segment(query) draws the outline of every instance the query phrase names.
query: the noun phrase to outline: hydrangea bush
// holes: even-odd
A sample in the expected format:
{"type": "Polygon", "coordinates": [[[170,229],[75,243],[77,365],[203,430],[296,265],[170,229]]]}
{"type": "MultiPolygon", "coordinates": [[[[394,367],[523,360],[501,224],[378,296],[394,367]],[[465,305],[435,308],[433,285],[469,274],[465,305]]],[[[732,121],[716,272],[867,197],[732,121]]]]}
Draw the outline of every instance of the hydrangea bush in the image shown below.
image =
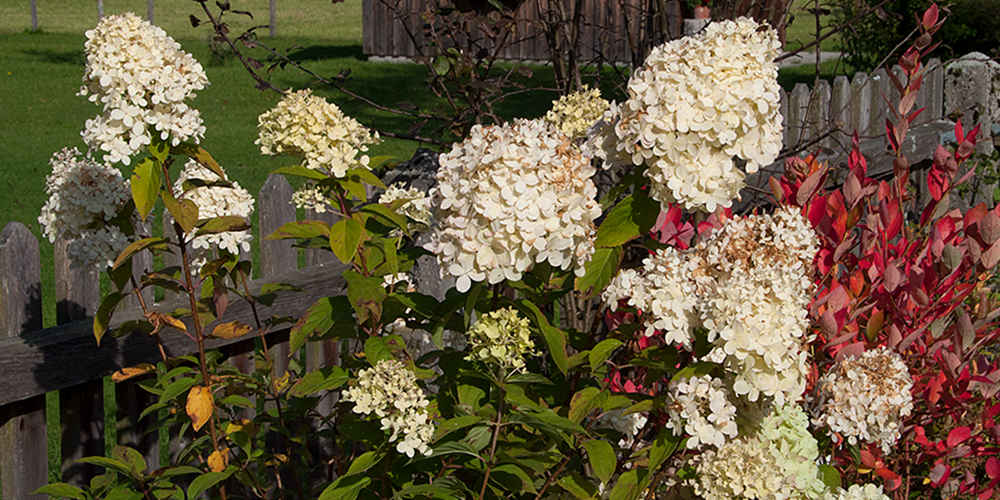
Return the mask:
{"type": "MultiPolygon", "coordinates": [[[[319,299],[302,318],[257,318],[252,326],[222,319],[229,300],[244,300],[252,310],[297,288],[278,283],[250,290],[250,263],[237,259],[248,240],[249,197],[189,135],[152,134],[127,184],[100,165],[57,153],[46,210],[47,234],[84,239],[95,226],[117,228],[133,239],[115,258],[101,254],[88,262],[107,266],[116,289],[103,302],[94,326],[96,338],[139,330],[154,337],[165,327],[183,330],[197,346],[197,354],[122,370],[115,379],[155,372],[144,387],[161,398],[145,412],[164,411],[163,427],[181,424],[192,439],[176,463],[146,472],[125,447],[100,462],[110,471],[87,489],[55,484],[39,491],[76,498],[193,498],[208,490],[211,498],[630,499],[649,498],[866,500],[996,496],[1000,473],[996,438],[1000,368],[984,348],[996,340],[998,307],[984,283],[1000,259],[1000,208],[948,209],[947,196],[977,137],[956,124],[957,149],[939,147],[925,184],[932,200],[910,224],[902,216],[917,201],[908,188],[910,171],[899,145],[917,112],[913,108],[931,38],[941,24],[934,6],[921,19],[921,36],[899,62],[907,70],[888,130],[897,167],[891,180],[870,179],[856,139],[844,185],[826,188],[830,168],[811,157],[786,160],[783,175],[770,178],[774,207],[746,214],[732,213],[744,177],[733,158],[745,160],[749,172],[775,160],[779,146],[774,32],[747,19],[714,23],[700,35],[659,46],[631,79],[627,101],[605,108],[591,91],[557,102],[549,118],[478,127],[441,157],[437,186],[430,196],[380,182],[381,159],[358,156],[376,137],[310,92],[292,93],[260,118],[262,153],[287,153],[302,162],[277,171],[312,182],[295,202],[337,214],[336,222],[291,222],[268,237],[331,250],[343,266],[346,294],[319,299]],[[182,294],[191,306],[168,313],[145,307],[142,319],[110,329],[114,306],[128,294],[153,285],[182,294]],[[288,329],[291,353],[312,341],[339,341],[339,365],[313,369],[268,347],[268,330],[288,329]],[[259,335],[261,347],[253,373],[241,373],[205,347],[206,339],[259,335]],[[409,275],[417,258],[432,257],[457,284],[442,300],[422,293],[409,275]],[[132,220],[145,219],[159,199],[173,218],[174,238],[133,236],[132,220]],[[180,268],[132,274],[132,257],[141,250],[179,253],[180,268]],[[611,165],[631,169],[602,201],[591,179],[598,168],[611,165]],[[586,139],[579,135],[579,121],[593,121],[586,139]],[[427,248],[415,244],[417,233],[427,231],[427,248]],[[183,489],[178,476],[197,476],[183,489]],[[62,220],[61,210],[82,214],[62,220]],[[333,398],[331,410],[316,404],[333,398]]],[[[107,44],[146,43],[147,25],[131,26],[107,44]]]]}

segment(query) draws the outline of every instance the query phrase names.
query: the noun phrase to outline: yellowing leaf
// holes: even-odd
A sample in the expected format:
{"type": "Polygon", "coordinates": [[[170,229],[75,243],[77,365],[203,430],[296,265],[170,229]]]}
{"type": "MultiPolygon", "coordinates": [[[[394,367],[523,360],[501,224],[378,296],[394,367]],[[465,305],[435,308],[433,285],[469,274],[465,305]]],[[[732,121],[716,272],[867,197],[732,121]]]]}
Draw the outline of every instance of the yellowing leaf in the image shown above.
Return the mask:
{"type": "Polygon", "coordinates": [[[113,382],[121,382],[130,378],[151,372],[156,370],[154,365],[147,363],[143,363],[132,367],[125,367],[115,372],[111,377],[113,382]]]}
{"type": "Polygon", "coordinates": [[[214,411],[214,401],[210,389],[202,386],[193,386],[188,395],[186,408],[186,412],[192,420],[192,427],[196,432],[208,422],[214,411]]]}
{"type": "Polygon", "coordinates": [[[252,331],[252,328],[237,321],[217,325],[210,336],[213,337],[223,339],[231,339],[243,336],[252,331]]]}
{"type": "Polygon", "coordinates": [[[183,322],[171,316],[166,315],[162,315],[160,319],[166,324],[171,327],[183,332],[186,332],[186,327],[183,322]]]}
{"type": "Polygon", "coordinates": [[[207,460],[209,468],[214,472],[221,472],[225,470],[228,465],[228,448],[224,448],[218,451],[214,451],[207,460]]]}
{"type": "Polygon", "coordinates": [[[282,376],[274,379],[273,383],[275,391],[279,393],[283,391],[289,384],[290,375],[286,370],[282,376]]]}
{"type": "Polygon", "coordinates": [[[233,434],[241,431],[250,436],[255,435],[257,431],[257,427],[255,423],[248,419],[240,419],[240,420],[229,422],[226,428],[226,434],[233,434]]]}

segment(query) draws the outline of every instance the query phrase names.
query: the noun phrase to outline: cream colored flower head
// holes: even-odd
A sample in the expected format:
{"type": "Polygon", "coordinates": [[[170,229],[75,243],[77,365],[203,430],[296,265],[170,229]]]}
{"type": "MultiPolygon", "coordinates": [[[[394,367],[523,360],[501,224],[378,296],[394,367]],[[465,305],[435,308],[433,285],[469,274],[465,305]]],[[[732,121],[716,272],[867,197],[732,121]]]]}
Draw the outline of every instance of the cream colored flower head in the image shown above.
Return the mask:
{"type": "Polygon", "coordinates": [[[571,139],[575,140],[586,136],[587,130],[602,117],[611,104],[601,97],[600,90],[596,88],[590,89],[586,85],[579,91],[564,95],[554,102],[551,110],[547,112],[544,119],[555,126],[558,130],[571,139]]]}
{"type": "Polygon", "coordinates": [[[606,159],[606,165],[623,163],[647,166],[645,175],[652,181],[650,195],[662,203],[681,203],[686,209],[713,212],[720,207],[729,207],[742,189],[745,174],[734,166],[733,157],[745,159],[747,174],[775,160],[781,148],[781,115],[779,111],[780,88],[777,82],[777,66],[772,62],[781,49],[776,32],[769,28],[763,29],[750,18],[712,23],[698,35],[675,40],[655,48],[628,83],[628,99],[616,108],[617,114],[605,118],[595,133],[595,140],[604,150],[596,154],[606,159]]]}
{"type": "MultiPolygon", "coordinates": [[[[251,194],[234,181],[229,187],[207,185],[192,188],[182,194],[184,182],[195,178],[210,183],[221,181],[217,174],[193,160],[189,160],[175,182],[174,190],[178,197],[194,202],[198,206],[199,219],[204,219],[227,216],[238,216],[244,218],[249,225],[254,206],[254,200],[251,194]]],[[[214,234],[198,235],[196,229],[192,241],[194,266],[199,269],[211,256],[212,250],[217,247],[236,255],[242,251],[249,252],[253,234],[249,229],[242,231],[230,231],[214,234]]]]}
{"type": "Polygon", "coordinates": [[[151,143],[153,133],[174,146],[189,139],[197,140],[203,136],[205,129],[198,111],[189,107],[185,101],[195,97],[195,92],[204,88],[208,83],[204,70],[198,62],[161,29],[131,13],[104,17],[96,28],[87,32],[85,46],[87,61],[80,94],[103,105],[103,114],[86,122],[83,139],[91,149],[103,151],[105,160],[112,163],[121,162],[128,166],[130,157],[151,143]]]}
{"type": "Polygon", "coordinates": [[[397,212],[413,221],[410,225],[412,230],[420,230],[425,229],[430,225],[431,217],[430,210],[427,204],[427,194],[415,187],[405,188],[398,184],[392,184],[387,187],[386,191],[381,194],[378,200],[380,204],[390,204],[398,200],[409,200],[400,206],[397,212]]]}
{"type": "Polygon", "coordinates": [[[527,319],[520,317],[514,308],[505,308],[480,316],[478,320],[467,332],[468,341],[471,351],[469,358],[500,366],[505,370],[521,371],[525,366],[524,358],[534,354],[534,344],[530,337],[529,323],[527,319]]]}
{"type": "Polygon", "coordinates": [[[457,290],[466,292],[474,282],[498,283],[506,279],[516,281],[537,263],[546,261],[554,267],[574,271],[579,276],[584,273],[584,265],[593,255],[596,229],[593,221],[602,213],[596,200],[597,190],[591,179],[595,171],[565,137],[542,120],[518,120],[498,126],[474,126],[468,138],[440,157],[440,167],[437,174],[438,184],[432,194],[432,204],[437,225],[430,244],[424,247],[436,255],[443,275],[455,277],[457,290]]]}
{"type": "Polygon", "coordinates": [[[392,431],[388,442],[397,442],[397,451],[412,458],[417,451],[426,456],[431,454],[429,443],[433,437],[434,426],[427,412],[428,401],[418,384],[415,374],[398,360],[380,360],[374,367],[360,371],[356,383],[343,392],[345,401],[354,403],[353,412],[363,415],[376,415],[380,420],[383,430],[392,431]]]}
{"type": "Polygon", "coordinates": [[[899,438],[903,418],[910,415],[913,408],[911,391],[913,383],[906,364],[898,354],[884,347],[880,347],[865,352],[859,357],[847,357],[837,363],[818,382],[820,416],[813,421],[817,425],[823,425],[846,437],[849,444],[878,443],[887,454],[899,438]]]}
{"type": "Polygon", "coordinates": [[[379,137],[354,119],[346,115],[335,105],[327,102],[324,98],[313,95],[311,90],[307,89],[289,93],[271,110],[259,116],[259,136],[255,143],[260,145],[262,154],[269,155],[287,154],[300,159],[305,167],[320,171],[332,177],[343,178],[348,170],[359,166],[368,167],[368,156],[359,154],[369,151],[367,146],[381,142],[379,137]]]}
{"type": "Polygon", "coordinates": [[[65,148],[51,157],[52,173],[46,177],[46,191],[50,196],[44,206],[38,219],[44,236],[54,243],[57,237],[69,240],[67,247],[72,266],[86,269],[95,267],[99,268],[111,265],[120,252],[128,245],[129,239],[116,227],[107,225],[131,198],[129,185],[116,168],[81,157],[78,150],[65,148]],[[102,227],[92,228],[95,223],[102,227]]]}

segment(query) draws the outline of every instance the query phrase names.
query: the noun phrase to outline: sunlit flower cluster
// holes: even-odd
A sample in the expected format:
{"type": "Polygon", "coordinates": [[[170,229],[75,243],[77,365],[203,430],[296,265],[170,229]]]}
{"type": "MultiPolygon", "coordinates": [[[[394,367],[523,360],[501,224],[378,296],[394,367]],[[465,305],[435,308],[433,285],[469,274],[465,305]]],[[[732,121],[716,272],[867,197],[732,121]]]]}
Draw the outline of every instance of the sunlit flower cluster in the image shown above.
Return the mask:
{"type": "Polygon", "coordinates": [[[864,352],[860,357],[846,357],[835,365],[818,382],[819,405],[821,414],[814,423],[827,426],[832,430],[847,437],[849,443],[877,443],[887,453],[900,436],[900,425],[902,417],[908,416],[913,408],[911,391],[913,383],[906,364],[898,354],[883,347],[864,352]]]}
{"type": "Polygon", "coordinates": [[[108,165],[103,165],[82,157],[75,148],[62,150],[54,154],[50,161],[53,171],[46,178],[46,191],[50,197],[44,205],[38,220],[44,234],[52,243],[58,238],[68,239],[67,252],[74,267],[85,268],[108,266],[129,243],[128,238],[116,227],[103,224],[114,219],[131,197],[129,186],[117,169],[108,165]],[[91,229],[96,222],[99,228],[91,229]]]}
{"type": "Polygon", "coordinates": [[[859,485],[855,484],[846,489],[839,489],[836,495],[831,495],[830,500],[889,500],[889,497],[885,494],[882,486],[873,484],[859,485]]]}
{"type": "Polygon", "coordinates": [[[298,189],[292,194],[292,202],[297,208],[310,209],[318,213],[324,213],[329,211],[329,207],[332,197],[332,189],[313,182],[308,182],[298,189]]]}
{"type": "Polygon", "coordinates": [[[128,165],[132,155],[151,143],[153,131],[174,146],[190,138],[197,140],[204,135],[205,129],[198,111],[188,106],[185,101],[208,84],[206,75],[200,64],[161,29],[131,13],[104,17],[95,29],[87,31],[86,53],[87,63],[80,94],[103,105],[103,114],[87,121],[82,135],[89,148],[103,150],[105,160],[112,163],[121,162],[128,165]]]}
{"type": "Polygon", "coordinates": [[[397,212],[411,219],[417,224],[417,228],[425,228],[430,225],[431,214],[426,202],[426,194],[418,188],[411,188],[405,189],[397,184],[392,184],[380,195],[378,202],[382,204],[390,204],[395,201],[400,200],[410,200],[401,205],[397,210],[397,212]]]}
{"type": "Polygon", "coordinates": [[[736,421],[736,407],[730,403],[727,389],[723,385],[723,381],[708,375],[680,380],[672,380],[669,385],[671,398],[667,409],[670,417],[667,427],[673,429],[675,436],[686,433],[689,437],[686,444],[689,449],[698,449],[706,445],[720,447],[728,440],[736,437],[738,432],[736,421]]]}
{"type": "Polygon", "coordinates": [[[597,418],[597,426],[612,429],[623,435],[618,444],[622,448],[630,448],[641,431],[646,425],[648,420],[646,416],[638,412],[626,414],[624,409],[619,408],[602,414],[597,418]]]}
{"type": "MultiPolygon", "coordinates": [[[[254,198],[236,182],[230,182],[231,186],[217,185],[205,185],[192,187],[177,197],[193,202],[198,208],[198,219],[205,219],[228,216],[243,217],[249,225],[254,206],[254,198]]],[[[193,265],[198,269],[208,260],[213,249],[218,248],[239,256],[241,251],[250,252],[251,230],[235,231],[199,235],[196,228],[191,244],[193,249],[193,265]]],[[[213,171],[193,160],[189,160],[175,182],[174,191],[179,194],[183,191],[185,181],[196,179],[209,183],[218,183],[224,181],[213,171]]]]}
{"type": "Polygon", "coordinates": [[[814,500],[825,498],[829,491],[822,480],[817,462],[819,454],[817,442],[808,431],[808,418],[800,406],[792,404],[775,408],[771,414],[760,422],[756,433],[727,442],[715,450],[706,450],[695,461],[698,478],[688,482],[699,496],[707,500],[716,500],[741,498],[763,500],[780,500],[791,499],[814,500]]]}
{"type": "Polygon", "coordinates": [[[381,360],[374,367],[360,371],[355,384],[344,391],[344,399],[355,404],[353,412],[364,415],[376,415],[380,420],[383,430],[391,430],[390,442],[397,442],[397,450],[412,458],[417,451],[426,456],[432,452],[428,445],[433,436],[434,430],[433,422],[428,420],[427,407],[429,402],[418,385],[415,374],[401,362],[396,360],[381,360]]]}
{"type": "Polygon", "coordinates": [[[722,364],[735,375],[732,388],[735,394],[756,402],[761,395],[773,398],[778,405],[799,399],[805,389],[806,354],[801,348],[806,332],[812,258],[818,249],[815,235],[807,220],[792,209],[780,209],[774,213],[731,219],[690,250],[662,249],[646,259],[642,270],[624,271],[614,278],[604,292],[603,299],[614,309],[623,301],[639,310],[647,335],[662,334],[665,341],[690,349],[694,327],[704,326],[714,347],[705,360],[722,364]]]}
{"type": "Polygon", "coordinates": [[[468,138],[439,158],[438,184],[433,196],[434,216],[439,224],[427,249],[436,254],[443,274],[457,278],[457,289],[463,292],[468,290],[473,282],[487,281],[492,284],[508,279],[517,280],[536,263],[547,261],[555,268],[572,269],[580,276],[594,251],[593,241],[596,230],[593,222],[602,212],[596,200],[597,191],[591,179],[595,172],[589,161],[573,148],[568,139],[541,121],[517,120],[500,126],[473,127],[468,138]]]}
{"type": "Polygon", "coordinates": [[[600,90],[596,88],[590,89],[585,84],[581,90],[562,96],[557,100],[553,102],[552,109],[546,114],[544,119],[569,138],[574,139],[580,138],[585,136],[589,127],[601,118],[608,109],[611,103],[601,97],[600,90]]]}
{"type": "Polygon", "coordinates": [[[763,29],[752,19],[741,18],[735,21],[714,22],[696,36],[680,38],[655,48],[629,82],[627,100],[611,111],[594,133],[596,142],[604,143],[605,151],[597,154],[611,164],[622,162],[646,166],[645,175],[652,181],[650,195],[662,203],[682,203],[686,209],[714,212],[717,207],[729,207],[742,188],[745,174],[734,165],[733,157],[745,159],[747,174],[773,162],[781,147],[780,87],[777,83],[777,67],[773,61],[782,48],[775,30],[763,29]]]}
{"type": "Polygon", "coordinates": [[[471,352],[469,358],[497,365],[506,370],[522,370],[525,366],[524,357],[534,353],[534,343],[530,338],[529,323],[527,319],[520,317],[515,309],[509,308],[504,308],[480,316],[477,322],[467,331],[468,341],[471,346],[471,352]]]}
{"type": "Polygon", "coordinates": [[[312,95],[312,91],[307,89],[289,93],[271,110],[259,116],[259,137],[255,142],[261,146],[262,154],[270,155],[287,154],[300,159],[305,167],[320,171],[333,177],[341,178],[345,176],[348,169],[368,165],[368,155],[358,158],[358,154],[368,151],[368,145],[380,143],[379,137],[354,119],[346,115],[335,105],[327,102],[324,98],[312,95]]]}

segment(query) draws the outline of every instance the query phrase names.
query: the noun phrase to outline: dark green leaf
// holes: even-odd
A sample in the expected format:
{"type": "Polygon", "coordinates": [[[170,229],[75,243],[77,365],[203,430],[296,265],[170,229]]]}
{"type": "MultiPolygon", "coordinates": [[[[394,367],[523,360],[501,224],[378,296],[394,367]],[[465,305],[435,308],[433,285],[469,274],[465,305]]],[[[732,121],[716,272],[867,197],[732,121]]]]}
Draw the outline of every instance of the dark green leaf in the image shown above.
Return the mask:
{"type": "Polygon", "coordinates": [[[819,465],[820,473],[820,478],[827,487],[834,491],[841,487],[841,478],[838,470],[832,466],[823,464],[819,465]]]}
{"type": "Polygon", "coordinates": [[[628,196],[612,209],[598,229],[595,241],[595,247],[599,248],[616,247],[621,246],[634,239],[649,232],[658,217],[660,210],[660,204],[655,200],[651,199],[645,191],[640,190],[628,196]]]}
{"type": "Polygon", "coordinates": [[[183,199],[179,200],[175,198],[170,190],[165,190],[162,197],[166,208],[174,219],[181,227],[185,234],[190,233],[197,224],[198,220],[199,209],[196,203],[190,200],[183,199]]]}
{"type": "Polygon", "coordinates": [[[564,331],[549,324],[545,314],[541,312],[535,304],[527,300],[521,299],[514,302],[521,312],[533,320],[541,332],[546,342],[550,354],[558,369],[565,375],[568,370],[568,361],[566,349],[566,335],[564,331]]]}
{"type": "Polygon", "coordinates": [[[54,497],[63,498],[69,498],[81,500],[85,500],[87,498],[82,489],[63,483],[56,483],[43,486],[30,494],[33,495],[39,495],[46,494],[54,497]]]}
{"type": "Polygon", "coordinates": [[[348,283],[347,296],[357,315],[359,323],[367,320],[371,314],[381,316],[382,304],[387,295],[385,291],[384,283],[382,277],[365,277],[353,271],[347,271],[342,274],[348,283]]]}
{"type": "Polygon", "coordinates": [[[636,500],[643,492],[648,474],[646,470],[641,468],[637,468],[624,472],[619,478],[618,482],[612,490],[610,496],[610,500],[636,500]]]}
{"type": "Polygon", "coordinates": [[[120,292],[111,292],[103,299],[94,318],[93,329],[97,344],[99,345],[109,326],[114,310],[124,297],[120,292]]]}
{"type": "Polygon", "coordinates": [[[590,298],[600,293],[608,284],[614,276],[620,262],[622,253],[622,247],[617,246],[610,248],[597,248],[594,252],[592,259],[585,264],[585,275],[575,278],[575,289],[590,298]]]}
{"type": "Polygon", "coordinates": [[[346,296],[341,295],[333,297],[322,298],[312,305],[302,317],[293,326],[290,333],[290,350],[296,353],[309,338],[321,336],[327,333],[337,324],[347,324],[351,326],[349,336],[353,336],[354,319],[350,302],[346,296]]]}
{"type": "Polygon", "coordinates": [[[118,268],[124,261],[129,259],[136,254],[144,250],[163,249],[167,248],[168,239],[164,238],[146,238],[132,243],[125,248],[117,258],[112,268],[118,268]]]}
{"type": "Polygon", "coordinates": [[[384,205],[377,203],[373,203],[364,206],[359,209],[361,212],[370,214],[385,225],[396,227],[408,235],[410,234],[409,226],[405,217],[391,210],[384,205]]]}
{"type": "Polygon", "coordinates": [[[349,476],[362,473],[370,469],[377,464],[385,455],[372,451],[368,451],[354,459],[344,476],[349,476]]]}
{"type": "Polygon", "coordinates": [[[357,168],[348,169],[346,173],[347,177],[356,177],[365,183],[384,190],[386,187],[384,183],[370,170],[364,167],[355,167],[357,168]]]}
{"type": "Polygon", "coordinates": [[[306,178],[313,180],[325,180],[329,178],[327,175],[317,170],[310,169],[303,166],[287,166],[276,169],[273,173],[276,174],[288,175],[306,178]]]}
{"type": "Polygon", "coordinates": [[[396,360],[383,338],[379,337],[369,337],[365,342],[364,351],[365,349],[365,355],[369,363],[374,366],[379,362],[377,361],[385,360],[389,361],[396,360]]]}
{"type": "Polygon", "coordinates": [[[355,500],[359,494],[372,480],[367,477],[354,475],[356,476],[343,476],[339,478],[327,487],[319,496],[319,500],[355,500]]]}
{"type": "Polygon", "coordinates": [[[614,339],[606,339],[598,343],[590,352],[589,357],[589,361],[592,371],[596,371],[599,369],[604,367],[604,363],[612,353],[612,352],[623,344],[620,340],[614,339]]]}
{"type": "Polygon", "coordinates": [[[561,478],[556,483],[579,500],[591,500],[599,496],[597,487],[590,481],[578,473],[575,473],[561,478]]]}
{"type": "Polygon", "coordinates": [[[574,394],[571,400],[569,413],[568,416],[570,420],[577,424],[581,423],[583,419],[595,409],[602,407],[608,396],[608,391],[603,391],[596,387],[587,387],[574,394]]]}
{"type": "Polygon", "coordinates": [[[673,430],[662,426],[654,441],[649,456],[649,464],[648,469],[654,473],[659,466],[672,456],[679,446],[684,437],[675,436],[673,430]]]}
{"type": "Polygon", "coordinates": [[[211,472],[205,473],[193,479],[187,490],[188,498],[197,498],[203,492],[216,485],[226,479],[236,471],[236,467],[231,466],[222,472],[211,472]]]}
{"type": "Polygon", "coordinates": [[[243,231],[251,229],[246,219],[240,216],[222,216],[213,218],[199,220],[197,224],[198,229],[197,234],[200,236],[235,231],[243,231]]]}
{"type": "Polygon", "coordinates": [[[298,397],[304,397],[324,391],[340,387],[347,383],[349,376],[346,370],[340,367],[326,367],[321,369],[308,373],[297,381],[289,390],[290,395],[298,397]]]}

